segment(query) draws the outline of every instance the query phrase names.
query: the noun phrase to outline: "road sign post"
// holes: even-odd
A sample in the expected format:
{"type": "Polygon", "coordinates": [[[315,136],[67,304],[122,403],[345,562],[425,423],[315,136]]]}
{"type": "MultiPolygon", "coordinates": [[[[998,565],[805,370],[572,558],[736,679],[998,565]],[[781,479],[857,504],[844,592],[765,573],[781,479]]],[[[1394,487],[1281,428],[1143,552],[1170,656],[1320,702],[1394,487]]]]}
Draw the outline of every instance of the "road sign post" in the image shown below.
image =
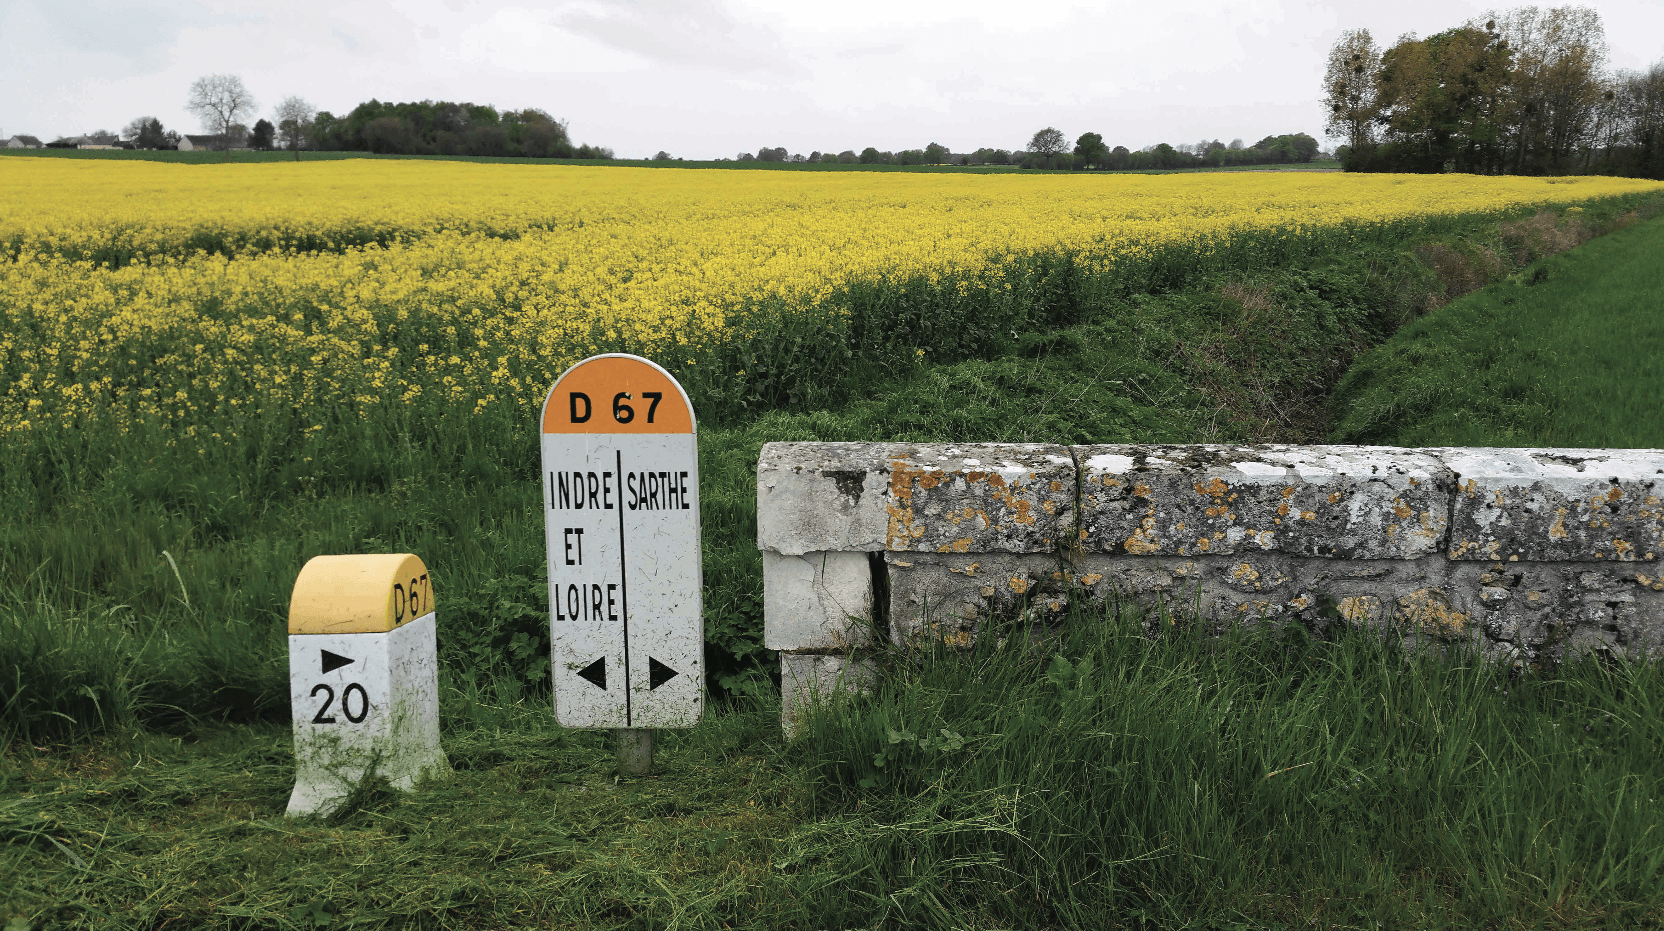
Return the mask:
{"type": "Polygon", "coordinates": [[[425,776],[441,776],[451,771],[439,741],[434,599],[430,574],[421,560],[412,554],[315,557],[304,566],[294,586],[289,618],[291,703],[295,741],[296,783],[286,812],[290,817],[325,812],[339,803],[372,769],[398,789],[409,789],[425,776]]]}
{"type": "Polygon", "coordinates": [[[692,728],[703,707],[703,640],[698,465],[694,411],[679,383],[659,365],[633,355],[594,356],[570,368],[551,389],[542,412],[542,461],[551,610],[552,670],[557,719],[565,727],[618,730],[620,771],[639,774],[651,766],[651,728],[692,728]]]}

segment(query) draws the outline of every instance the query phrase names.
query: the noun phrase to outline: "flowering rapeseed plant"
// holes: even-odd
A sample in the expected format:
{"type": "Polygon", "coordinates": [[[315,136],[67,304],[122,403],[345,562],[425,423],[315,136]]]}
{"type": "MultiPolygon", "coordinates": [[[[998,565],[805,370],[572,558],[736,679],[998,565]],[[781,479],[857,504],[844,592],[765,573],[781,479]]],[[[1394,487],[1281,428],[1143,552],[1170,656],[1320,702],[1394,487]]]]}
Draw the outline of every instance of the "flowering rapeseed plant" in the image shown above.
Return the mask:
{"type": "Polygon", "coordinates": [[[530,411],[565,365],[601,348],[664,352],[725,330],[741,308],[772,305],[836,315],[839,289],[854,282],[925,280],[959,289],[1001,288],[1000,269],[1014,257],[1058,251],[1091,268],[1105,268],[1175,246],[1204,254],[1245,233],[1343,237],[1371,225],[1592,199],[1660,188],[1658,183],[1609,178],[1548,179],[1315,174],[1045,175],[765,172],[371,161],[194,166],[139,162],[7,159],[0,166],[0,435],[105,422],[123,429],[147,420],[197,440],[274,410],[307,418],[317,408],[345,408],[360,415],[420,400],[478,412],[506,403],[530,411]]]}

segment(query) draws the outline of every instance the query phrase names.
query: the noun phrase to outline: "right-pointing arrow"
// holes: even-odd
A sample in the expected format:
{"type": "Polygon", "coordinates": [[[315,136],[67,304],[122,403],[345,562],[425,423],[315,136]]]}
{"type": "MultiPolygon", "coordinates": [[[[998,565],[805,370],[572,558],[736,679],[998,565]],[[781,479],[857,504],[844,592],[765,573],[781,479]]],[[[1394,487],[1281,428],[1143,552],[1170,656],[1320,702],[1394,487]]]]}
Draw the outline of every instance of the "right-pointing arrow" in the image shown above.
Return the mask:
{"type": "Polygon", "coordinates": [[[650,691],[655,690],[669,680],[679,675],[678,671],[649,656],[649,681],[650,691]]]}
{"type": "Polygon", "coordinates": [[[603,656],[576,673],[582,678],[601,689],[606,691],[606,674],[605,657],[603,656]]]}
{"type": "Polygon", "coordinates": [[[328,673],[356,661],[352,658],[348,658],[325,649],[321,649],[321,667],[322,673],[328,673]]]}

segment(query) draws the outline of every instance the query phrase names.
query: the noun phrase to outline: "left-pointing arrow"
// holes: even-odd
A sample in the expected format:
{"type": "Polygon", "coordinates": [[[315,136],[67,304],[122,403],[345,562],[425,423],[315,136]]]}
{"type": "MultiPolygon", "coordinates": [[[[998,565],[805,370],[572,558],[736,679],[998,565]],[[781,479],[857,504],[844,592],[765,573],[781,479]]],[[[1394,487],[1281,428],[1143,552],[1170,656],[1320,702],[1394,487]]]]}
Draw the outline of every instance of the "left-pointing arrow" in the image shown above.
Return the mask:
{"type": "Polygon", "coordinates": [[[581,678],[606,691],[606,673],[605,658],[604,655],[577,673],[581,678]]]}
{"type": "Polygon", "coordinates": [[[332,652],[326,649],[321,650],[322,658],[322,673],[328,673],[344,666],[355,662],[355,660],[332,652]]]}

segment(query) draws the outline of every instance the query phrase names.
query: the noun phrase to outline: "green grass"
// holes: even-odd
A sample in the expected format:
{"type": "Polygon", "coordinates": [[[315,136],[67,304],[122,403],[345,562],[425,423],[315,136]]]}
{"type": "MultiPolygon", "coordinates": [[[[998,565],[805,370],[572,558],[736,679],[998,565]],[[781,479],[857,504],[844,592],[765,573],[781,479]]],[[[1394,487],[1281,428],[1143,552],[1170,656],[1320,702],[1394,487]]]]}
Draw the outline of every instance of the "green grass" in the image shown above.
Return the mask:
{"type": "Polygon", "coordinates": [[[720,705],[692,732],[661,732],[657,771],[647,779],[617,778],[606,735],[558,728],[545,699],[513,699],[443,683],[444,742],[457,776],[400,795],[371,784],[330,818],[288,821],[281,815],[291,784],[288,730],[275,724],[199,728],[177,736],[122,731],[76,747],[12,746],[0,763],[0,913],[35,927],[834,928],[1642,928],[1663,926],[1664,838],[1654,813],[1664,785],[1664,674],[1658,667],[1581,665],[1521,681],[1472,657],[1423,654],[1357,630],[1323,643],[1300,630],[1242,630],[1216,641],[1171,624],[1154,640],[1135,619],[1090,613],[1044,641],[1014,628],[963,653],[888,658],[873,696],[817,710],[792,746],[780,743],[775,703],[720,705]]]}
{"type": "Polygon", "coordinates": [[[1664,422],[1658,402],[1664,395],[1664,223],[1655,218],[1592,241],[1575,251],[1541,260],[1507,280],[1462,299],[1403,329],[1389,341],[1359,359],[1335,392],[1335,440],[1410,446],[1429,445],[1664,448],[1664,422]]]}

